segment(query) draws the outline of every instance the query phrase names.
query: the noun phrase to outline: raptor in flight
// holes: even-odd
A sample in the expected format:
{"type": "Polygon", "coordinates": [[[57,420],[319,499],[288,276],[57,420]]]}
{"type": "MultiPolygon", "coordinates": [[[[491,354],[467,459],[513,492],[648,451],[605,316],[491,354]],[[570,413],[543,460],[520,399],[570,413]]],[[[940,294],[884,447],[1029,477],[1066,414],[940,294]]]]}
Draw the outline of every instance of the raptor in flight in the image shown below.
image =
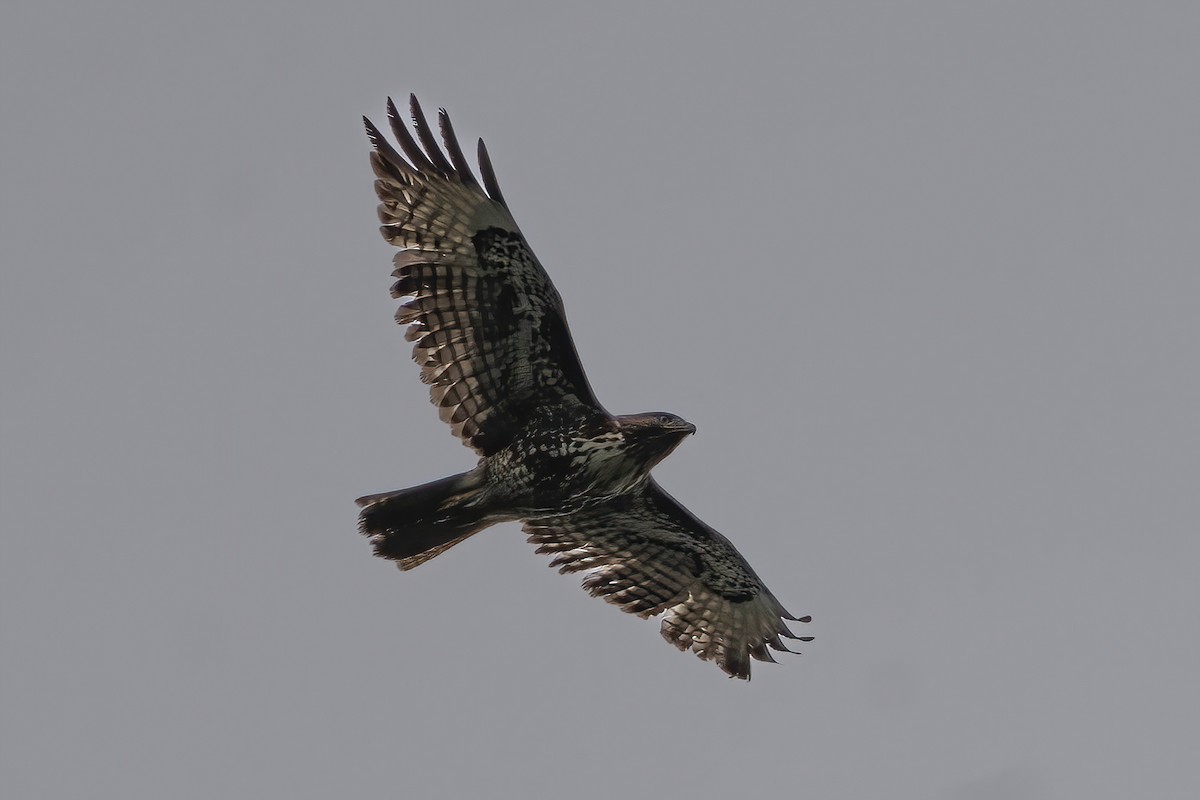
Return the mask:
{"type": "Polygon", "coordinates": [[[649,472],[696,428],[669,412],[613,415],[602,407],[588,383],[567,326],[562,300],[520,231],[504,199],[482,139],[477,148],[482,187],[473,175],[444,109],[437,114],[444,151],[414,96],[410,98],[411,133],[389,98],[388,117],[398,150],[364,117],[374,149],[371,155],[382,235],[397,248],[392,297],[405,299],[397,314],[441,418],[480,456],[475,469],[413,488],[361,497],[359,527],[373,542],[376,554],[410,570],[493,524],[518,519],[539,553],[551,554],[560,572],[586,572],[583,585],[590,593],[644,618],[666,613],[660,632],[671,644],[714,662],[731,677],[750,678],[750,659],[773,661],[769,649],[787,651],[780,637],[797,639],[783,620],[810,621],[789,615],[730,542],[661,489],[649,472]]]}

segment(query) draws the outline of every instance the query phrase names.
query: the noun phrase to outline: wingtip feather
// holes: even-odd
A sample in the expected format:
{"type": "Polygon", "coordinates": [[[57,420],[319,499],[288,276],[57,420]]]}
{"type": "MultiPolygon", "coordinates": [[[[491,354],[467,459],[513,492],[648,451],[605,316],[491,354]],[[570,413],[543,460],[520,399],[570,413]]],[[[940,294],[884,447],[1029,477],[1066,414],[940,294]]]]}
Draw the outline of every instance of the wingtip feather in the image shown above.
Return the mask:
{"type": "Polygon", "coordinates": [[[507,208],[507,203],[500,189],[490,157],[483,139],[479,137],[477,147],[477,157],[484,186],[489,197],[507,208]]]}
{"type": "Polygon", "coordinates": [[[478,183],[460,146],[449,115],[445,108],[439,108],[438,115],[439,126],[445,146],[455,171],[459,179],[464,185],[474,188],[480,188],[478,183]]]}

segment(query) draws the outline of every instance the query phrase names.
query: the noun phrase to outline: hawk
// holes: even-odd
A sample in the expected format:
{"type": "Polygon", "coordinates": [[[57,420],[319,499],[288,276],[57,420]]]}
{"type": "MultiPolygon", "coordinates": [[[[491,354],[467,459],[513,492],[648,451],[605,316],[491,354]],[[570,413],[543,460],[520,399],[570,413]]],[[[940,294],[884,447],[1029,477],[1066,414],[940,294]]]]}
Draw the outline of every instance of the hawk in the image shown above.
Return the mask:
{"type": "Polygon", "coordinates": [[[585,572],[584,589],[643,619],[665,613],[660,631],[667,641],[714,663],[731,676],[749,680],[751,660],[774,661],[769,650],[790,652],[780,637],[802,640],[783,621],[810,622],[810,618],[790,615],[726,538],[697,518],[656,483],[650,471],[696,428],[670,412],[612,415],[600,404],[588,382],[569,332],[562,300],[510,213],[482,139],[477,146],[482,186],[473,175],[444,108],[437,113],[443,150],[414,95],[410,97],[411,133],[389,98],[386,113],[399,150],[365,117],[383,238],[401,250],[394,258],[392,297],[405,300],[396,313],[440,416],[480,458],[475,469],[413,488],[359,497],[359,527],[372,541],[376,554],[410,570],[497,522],[521,521],[530,541],[563,573],[585,572]]]}

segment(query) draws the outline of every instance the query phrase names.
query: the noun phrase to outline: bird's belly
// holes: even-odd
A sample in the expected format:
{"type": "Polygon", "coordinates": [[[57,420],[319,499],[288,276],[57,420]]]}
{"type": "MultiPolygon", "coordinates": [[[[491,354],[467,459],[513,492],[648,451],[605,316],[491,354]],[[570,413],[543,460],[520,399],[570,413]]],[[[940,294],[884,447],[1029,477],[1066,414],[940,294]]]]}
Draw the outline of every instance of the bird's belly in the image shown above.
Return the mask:
{"type": "Polygon", "coordinates": [[[568,446],[558,446],[524,450],[498,459],[493,463],[489,483],[508,487],[507,496],[528,516],[543,516],[571,513],[585,506],[627,492],[645,480],[648,471],[618,446],[602,445],[578,447],[578,443],[568,446]]]}

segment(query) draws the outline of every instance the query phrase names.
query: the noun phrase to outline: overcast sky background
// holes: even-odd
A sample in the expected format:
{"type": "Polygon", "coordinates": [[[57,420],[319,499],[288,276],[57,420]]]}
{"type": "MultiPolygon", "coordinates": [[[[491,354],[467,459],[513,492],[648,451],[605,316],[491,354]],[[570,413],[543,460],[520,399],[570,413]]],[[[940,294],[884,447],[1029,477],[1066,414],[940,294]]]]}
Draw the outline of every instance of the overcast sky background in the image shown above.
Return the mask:
{"type": "Polygon", "coordinates": [[[1184,3],[815,3],[729,6],[543,3],[469,9],[456,3],[6,3],[0,64],[3,553],[0,559],[0,785],[6,798],[658,797],[1193,798],[1200,784],[1200,587],[1200,312],[1200,6],[1184,3]],[[428,404],[388,296],[391,250],[377,233],[362,113],[383,122],[385,97],[447,106],[464,141],[485,136],[511,208],[562,293],[590,381],[611,411],[674,410],[700,428],[655,474],[698,515],[729,535],[816,641],[743,684],[663,643],[653,623],[621,614],[547,568],[513,525],[495,529],[409,574],[375,558],[355,528],[355,496],[417,484],[473,465],[428,404]]]}

